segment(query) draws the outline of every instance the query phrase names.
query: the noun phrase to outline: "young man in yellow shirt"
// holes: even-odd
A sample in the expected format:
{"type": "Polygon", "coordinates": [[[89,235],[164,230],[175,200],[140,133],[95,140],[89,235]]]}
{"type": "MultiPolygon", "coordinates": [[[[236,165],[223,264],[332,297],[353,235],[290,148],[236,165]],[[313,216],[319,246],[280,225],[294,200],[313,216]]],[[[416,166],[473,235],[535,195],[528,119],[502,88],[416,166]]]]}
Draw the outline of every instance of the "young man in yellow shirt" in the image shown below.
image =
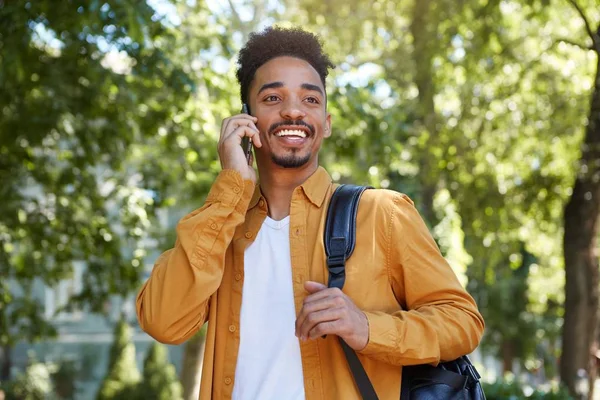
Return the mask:
{"type": "Polygon", "coordinates": [[[328,202],[336,186],[317,160],[322,141],[331,135],[331,115],[327,113],[325,80],[331,64],[317,37],[299,29],[270,28],[252,36],[240,53],[238,73],[242,102],[248,105],[251,114],[239,114],[223,120],[218,151],[223,170],[216,179],[203,206],[182,219],[178,225],[175,247],[161,255],[137,298],[137,314],[142,329],[162,343],[180,344],[192,336],[208,321],[200,399],[354,399],[361,398],[337,338],[341,337],[358,355],[380,399],[399,399],[402,366],[453,360],[476,349],[485,325],[471,296],[463,288],[439,250],[409,197],[391,190],[368,190],[363,194],[357,214],[356,248],[347,263],[344,289],[327,288],[328,273],[323,242],[323,231],[328,202]],[[241,144],[245,136],[252,141],[258,174],[248,162],[241,144]]]}

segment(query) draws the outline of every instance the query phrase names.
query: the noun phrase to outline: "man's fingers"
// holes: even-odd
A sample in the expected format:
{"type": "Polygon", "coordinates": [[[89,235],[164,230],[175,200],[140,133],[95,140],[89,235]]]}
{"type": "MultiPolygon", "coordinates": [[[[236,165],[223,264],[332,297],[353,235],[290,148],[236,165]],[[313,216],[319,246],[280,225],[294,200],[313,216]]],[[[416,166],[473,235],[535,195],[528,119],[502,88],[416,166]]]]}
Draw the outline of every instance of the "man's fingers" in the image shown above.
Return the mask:
{"type": "Polygon", "coordinates": [[[219,146],[224,146],[227,141],[235,137],[235,141],[237,145],[241,145],[242,138],[246,136],[250,138],[250,139],[256,147],[261,147],[261,144],[258,131],[249,127],[251,126],[242,125],[233,130],[232,132],[225,136],[221,138],[219,146]]]}
{"type": "Polygon", "coordinates": [[[250,121],[246,119],[236,119],[231,121],[228,125],[226,129],[224,129],[223,139],[226,140],[228,136],[234,135],[239,128],[245,127],[249,128],[253,132],[259,133],[258,129],[255,125],[253,121],[250,121]]]}
{"type": "Polygon", "coordinates": [[[306,340],[313,327],[324,322],[338,319],[343,313],[344,308],[346,305],[345,295],[338,288],[329,288],[325,285],[321,283],[313,281],[307,281],[304,285],[305,290],[310,294],[304,299],[303,306],[296,320],[296,336],[306,340]]]}
{"type": "Polygon", "coordinates": [[[316,301],[312,301],[304,304],[296,320],[296,336],[300,336],[300,332],[301,328],[305,323],[309,316],[317,312],[329,309],[335,309],[343,307],[345,305],[342,299],[338,297],[332,296],[327,297],[323,298],[316,301]]]}
{"type": "Polygon", "coordinates": [[[221,126],[224,127],[230,123],[231,122],[238,119],[244,119],[249,120],[255,122],[257,121],[257,118],[253,116],[246,114],[237,114],[224,119],[222,122],[221,126]]]}
{"type": "Polygon", "coordinates": [[[242,114],[234,116],[224,119],[222,123],[220,135],[222,139],[235,129],[238,127],[243,125],[248,126],[252,126],[256,128],[255,124],[257,120],[256,117],[253,117],[246,114],[242,114]]]}
{"type": "Polygon", "coordinates": [[[327,287],[327,286],[321,283],[313,281],[307,281],[304,283],[304,287],[310,294],[315,293],[328,288],[327,287]]]}
{"type": "MultiPolygon", "coordinates": [[[[253,125],[243,125],[243,124],[232,131],[230,136],[236,135],[242,138],[246,136],[250,138],[255,147],[261,148],[262,144],[260,138],[259,130],[253,125]]],[[[225,139],[227,139],[227,135],[225,139]]],[[[241,144],[241,139],[240,142],[241,144]]]]}
{"type": "Polygon", "coordinates": [[[337,288],[328,288],[321,290],[305,297],[303,304],[305,305],[312,302],[321,300],[322,299],[330,297],[339,297],[342,301],[346,296],[342,291],[337,288]]]}
{"type": "Polygon", "coordinates": [[[337,288],[329,288],[325,285],[321,283],[313,281],[305,281],[304,286],[305,290],[310,294],[305,298],[304,303],[327,297],[333,295],[343,295],[343,292],[337,288]]]}
{"type": "Polygon", "coordinates": [[[320,311],[316,311],[311,313],[306,316],[298,330],[298,335],[296,335],[302,339],[306,339],[309,338],[309,334],[312,332],[317,325],[327,322],[336,321],[342,317],[343,313],[343,309],[337,308],[328,308],[320,311]]]}
{"type": "Polygon", "coordinates": [[[309,332],[307,337],[311,339],[315,339],[320,337],[324,337],[325,335],[332,334],[339,336],[341,336],[342,330],[342,320],[339,319],[337,320],[322,322],[313,327],[309,332]]]}

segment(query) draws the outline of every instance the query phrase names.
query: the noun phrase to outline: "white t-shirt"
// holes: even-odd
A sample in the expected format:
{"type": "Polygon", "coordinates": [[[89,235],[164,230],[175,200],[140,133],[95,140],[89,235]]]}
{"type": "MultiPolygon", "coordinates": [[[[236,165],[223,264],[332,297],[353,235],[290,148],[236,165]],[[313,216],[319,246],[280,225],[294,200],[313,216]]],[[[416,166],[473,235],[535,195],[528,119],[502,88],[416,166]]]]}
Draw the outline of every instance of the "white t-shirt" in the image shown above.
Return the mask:
{"type": "Polygon", "coordinates": [[[274,399],[299,400],[305,398],[300,348],[298,339],[295,335],[295,323],[296,315],[294,303],[290,255],[289,226],[289,216],[279,222],[267,217],[257,235],[256,240],[245,250],[244,265],[244,279],[240,323],[240,343],[233,392],[233,400],[267,400],[274,399]]]}

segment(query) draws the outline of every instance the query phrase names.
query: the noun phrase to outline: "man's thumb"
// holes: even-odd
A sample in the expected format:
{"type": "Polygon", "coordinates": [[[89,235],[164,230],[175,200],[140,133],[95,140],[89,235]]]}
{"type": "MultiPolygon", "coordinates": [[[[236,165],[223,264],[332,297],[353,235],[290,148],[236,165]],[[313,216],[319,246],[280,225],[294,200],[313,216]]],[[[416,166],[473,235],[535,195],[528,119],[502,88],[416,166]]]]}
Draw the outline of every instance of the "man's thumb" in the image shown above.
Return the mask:
{"type": "Polygon", "coordinates": [[[327,288],[327,286],[321,283],[313,281],[306,281],[304,285],[305,290],[312,294],[327,288]]]}

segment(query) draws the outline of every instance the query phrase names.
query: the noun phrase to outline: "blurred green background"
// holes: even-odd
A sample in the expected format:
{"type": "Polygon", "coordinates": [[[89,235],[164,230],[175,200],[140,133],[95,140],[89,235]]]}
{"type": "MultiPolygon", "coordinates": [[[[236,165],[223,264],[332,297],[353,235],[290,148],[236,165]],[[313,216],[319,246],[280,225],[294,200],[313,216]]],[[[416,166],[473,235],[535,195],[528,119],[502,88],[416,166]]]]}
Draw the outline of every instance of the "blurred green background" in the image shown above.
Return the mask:
{"type": "Polygon", "coordinates": [[[337,66],[328,79],[328,104],[334,131],[323,147],[320,160],[336,181],[371,185],[407,193],[416,203],[443,252],[480,307],[487,324],[484,340],[472,357],[483,376],[489,399],[548,398],[592,398],[599,355],[598,343],[598,219],[600,211],[600,3],[596,0],[221,0],[109,0],[0,0],[0,386],[6,399],[196,399],[203,346],[202,332],[184,346],[159,346],[137,326],[133,301],[141,282],[146,279],[158,254],[174,244],[174,227],[180,217],[200,206],[220,167],[215,149],[222,119],[240,110],[239,91],[234,77],[236,53],[251,32],[273,24],[298,25],[321,35],[326,49],[337,66]]]}

